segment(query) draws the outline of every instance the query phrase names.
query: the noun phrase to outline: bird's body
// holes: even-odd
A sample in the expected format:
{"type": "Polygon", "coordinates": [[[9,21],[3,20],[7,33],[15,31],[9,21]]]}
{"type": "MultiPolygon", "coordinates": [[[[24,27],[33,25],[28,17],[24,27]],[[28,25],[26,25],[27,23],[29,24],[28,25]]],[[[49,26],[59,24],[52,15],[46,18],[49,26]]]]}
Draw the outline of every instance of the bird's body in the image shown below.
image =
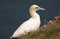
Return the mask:
{"type": "MultiPolygon", "coordinates": [[[[27,33],[31,31],[35,31],[39,28],[41,21],[40,23],[40,18],[39,13],[38,15],[36,11],[38,11],[36,10],[40,8],[39,7],[40,6],[34,5],[32,5],[29,10],[31,17],[30,19],[21,24],[17,30],[13,33],[12,37],[18,37],[22,35],[23,34],[27,33]],[[38,7],[37,9],[36,9],[36,7],[38,7]]],[[[41,8],[42,10],[46,10],[42,8],[41,8]]]]}
{"type": "Polygon", "coordinates": [[[37,18],[30,18],[30,19],[26,21],[17,29],[13,35],[13,37],[19,37],[21,35],[31,31],[35,31],[39,28],[40,22],[41,21],[37,18]]]}

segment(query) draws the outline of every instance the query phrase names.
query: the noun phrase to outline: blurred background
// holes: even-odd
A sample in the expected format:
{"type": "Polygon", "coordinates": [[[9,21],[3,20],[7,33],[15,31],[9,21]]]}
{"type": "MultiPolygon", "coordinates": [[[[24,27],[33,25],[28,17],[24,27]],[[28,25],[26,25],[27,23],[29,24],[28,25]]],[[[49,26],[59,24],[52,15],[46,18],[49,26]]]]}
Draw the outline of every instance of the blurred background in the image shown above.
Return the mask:
{"type": "Polygon", "coordinates": [[[41,18],[41,26],[44,25],[44,23],[47,23],[45,21],[49,21],[49,20],[52,20],[56,16],[60,15],[60,0],[0,0],[0,39],[9,39],[9,38],[13,33],[19,27],[20,24],[22,24],[22,23],[31,17],[29,13],[29,7],[34,4],[35,4],[46,9],[45,11],[37,11],[41,18]],[[45,20],[45,21],[44,20],[45,20]]]}

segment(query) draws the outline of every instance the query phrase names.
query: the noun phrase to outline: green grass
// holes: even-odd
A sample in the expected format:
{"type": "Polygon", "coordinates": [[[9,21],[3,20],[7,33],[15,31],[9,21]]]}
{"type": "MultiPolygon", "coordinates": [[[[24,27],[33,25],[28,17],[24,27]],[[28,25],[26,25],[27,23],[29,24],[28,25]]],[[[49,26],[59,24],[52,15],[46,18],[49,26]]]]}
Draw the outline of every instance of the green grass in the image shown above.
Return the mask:
{"type": "Polygon", "coordinates": [[[52,28],[48,30],[45,30],[45,35],[49,37],[50,36],[54,33],[60,31],[60,27],[58,28],[52,28]]]}
{"type": "Polygon", "coordinates": [[[30,32],[25,34],[25,35],[20,36],[18,39],[32,39],[41,35],[42,34],[46,37],[48,37],[52,35],[52,34],[60,31],[60,27],[58,28],[52,28],[48,30],[40,29],[34,32],[30,32]]]}
{"type": "MultiPolygon", "coordinates": [[[[59,25],[55,28],[52,28],[54,27],[47,29],[41,28],[36,31],[32,32],[29,32],[24,35],[21,36],[17,39],[49,39],[50,36],[54,35],[58,32],[60,32],[60,19],[59,17],[56,23],[59,25]]],[[[52,26],[50,25],[52,24],[48,25],[48,26],[52,26]]],[[[59,39],[60,39],[60,38],[59,37],[59,39]]]]}

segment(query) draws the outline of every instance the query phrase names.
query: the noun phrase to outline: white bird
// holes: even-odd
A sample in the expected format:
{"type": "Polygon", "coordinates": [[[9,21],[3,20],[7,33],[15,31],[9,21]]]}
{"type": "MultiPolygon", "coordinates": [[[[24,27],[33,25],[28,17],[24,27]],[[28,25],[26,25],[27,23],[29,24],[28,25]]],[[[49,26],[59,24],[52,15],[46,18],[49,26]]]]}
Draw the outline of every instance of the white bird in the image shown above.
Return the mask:
{"type": "Polygon", "coordinates": [[[39,27],[41,23],[39,13],[38,15],[36,11],[39,10],[45,10],[45,9],[40,7],[37,5],[32,5],[29,10],[31,17],[30,19],[21,24],[17,30],[13,33],[12,37],[18,37],[22,35],[23,34],[27,33],[31,31],[36,31],[39,27]]]}

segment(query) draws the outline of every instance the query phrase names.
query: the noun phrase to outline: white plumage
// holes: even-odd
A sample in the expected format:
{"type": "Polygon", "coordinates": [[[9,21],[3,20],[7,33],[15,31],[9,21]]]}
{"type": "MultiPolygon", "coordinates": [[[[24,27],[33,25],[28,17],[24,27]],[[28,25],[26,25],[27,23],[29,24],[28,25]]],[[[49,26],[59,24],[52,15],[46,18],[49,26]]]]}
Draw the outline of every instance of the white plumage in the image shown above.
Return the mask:
{"type": "Polygon", "coordinates": [[[12,37],[18,37],[22,35],[23,34],[25,34],[25,31],[27,33],[31,31],[35,31],[39,28],[40,24],[41,23],[39,13],[38,15],[36,11],[39,10],[45,10],[45,9],[40,7],[36,5],[32,5],[29,10],[31,17],[30,19],[21,24],[17,30],[13,33],[12,37]]]}

